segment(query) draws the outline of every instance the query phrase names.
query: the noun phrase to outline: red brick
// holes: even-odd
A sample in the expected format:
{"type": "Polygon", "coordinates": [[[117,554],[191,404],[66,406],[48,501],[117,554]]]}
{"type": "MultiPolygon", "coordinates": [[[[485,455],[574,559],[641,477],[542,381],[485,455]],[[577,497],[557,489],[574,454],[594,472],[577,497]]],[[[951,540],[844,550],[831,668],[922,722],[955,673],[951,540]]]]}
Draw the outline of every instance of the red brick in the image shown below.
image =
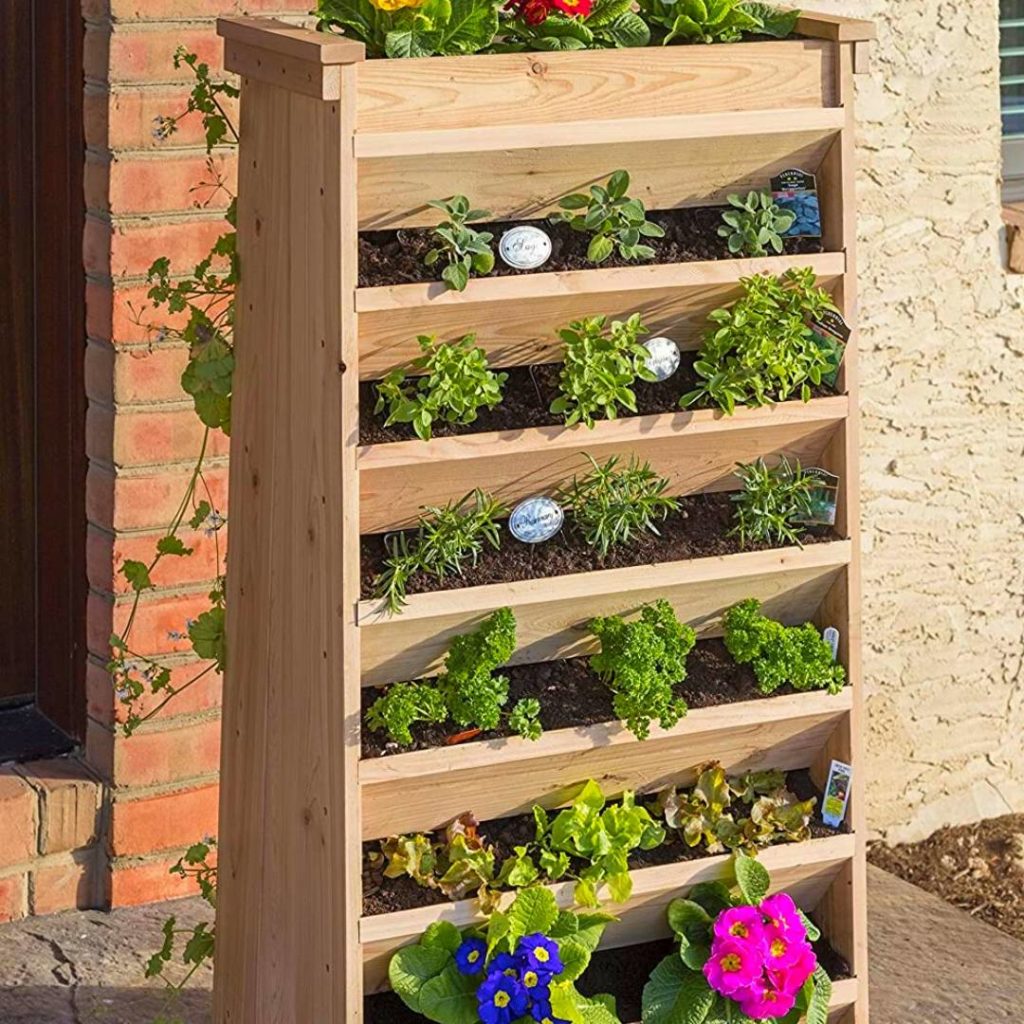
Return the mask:
{"type": "Polygon", "coordinates": [[[28,913],[28,872],[21,872],[16,874],[0,877],[0,924],[24,918],[28,913]]]}
{"type": "MultiPolygon", "coordinates": [[[[175,898],[195,896],[198,892],[193,879],[183,879],[169,871],[181,855],[176,853],[168,856],[118,860],[114,862],[111,874],[111,891],[110,898],[112,906],[131,906],[175,898]]],[[[195,835],[197,841],[204,836],[195,835]]]]}
{"type": "MultiPolygon", "coordinates": [[[[110,408],[94,405],[88,409],[86,425],[86,450],[90,458],[113,462],[117,467],[137,467],[157,465],[164,463],[194,461],[202,447],[204,427],[191,406],[167,411],[122,409],[116,412],[110,408]]],[[[208,441],[206,451],[208,457],[226,456],[229,441],[221,431],[213,431],[208,441]]]]}
{"type": "Polygon", "coordinates": [[[40,817],[39,852],[45,855],[76,850],[93,844],[99,838],[102,789],[99,781],[76,760],[69,758],[62,758],[33,762],[22,766],[18,769],[32,787],[40,794],[39,811],[40,817]]]}
{"type": "Polygon", "coordinates": [[[85,75],[90,81],[116,83],[189,83],[191,73],[188,68],[174,69],[173,56],[178,46],[183,46],[213,67],[220,67],[222,58],[222,46],[212,23],[206,28],[167,27],[154,30],[117,27],[112,33],[104,27],[89,26],[86,31],[84,49],[85,75]]]}
{"type": "Polygon", "coordinates": [[[116,361],[114,350],[105,344],[90,342],[86,345],[84,372],[86,394],[91,401],[110,403],[114,402],[114,377],[116,361]]]}
{"type": "Polygon", "coordinates": [[[237,162],[234,155],[215,154],[208,158],[205,154],[175,156],[169,153],[118,158],[109,163],[95,158],[87,164],[85,188],[87,208],[124,216],[158,213],[187,212],[200,207],[213,211],[226,208],[231,195],[217,185],[221,180],[232,195],[236,186],[237,162]]]}
{"type": "MultiPolygon", "coordinates": [[[[171,685],[178,691],[160,714],[179,715],[198,713],[220,706],[222,691],[222,679],[215,671],[209,671],[193,682],[209,663],[192,661],[171,666],[171,685]]],[[[87,667],[86,678],[88,713],[94,724],[124,723],[128,712],[122,703],[116,699],[110,677],[103,666],[91,660],[87,667]]],[[[145,696],[135,705],[137,712],[143,716],[154,710],[164,700],[164,696],[145,696]]],[[[112,747],[107,764],[113,766],[112,747]]],[[[107,768],[108,773],[112,772],[112,767],[107,768]]]]}
{"type": "MultiPolygon", "coordinates": [[[[146,472],[128,475],[117,474],[111,469],[93,464],[88,468],[86,485],[87,516],[89,521],[105,528],[116,530],[164,529],[174,515],[189,479],[189,470],[177,467],[159,472],[146,472]]],[[[212,497],[212,504],[223,514],[227,514],[227,467],[213,466],[203,472],[212,497]]]]}
{"type": "Polygon", "coordinates": [[[70,909],[87,909],[102,908],[106,903],[105,867],[100,847],[83,851],[65,862],[41,864],[32,873],[32,913],[39,915],[47,914],[70,909]]]}
{"type": "MultiPolygon", "coordinates": [[[[114,784],[120,787],[154,785],[178,782],[216,773],[219,769],[221,724],[218,718],[165,728],[159,717],[128,738],[114,734],[114,784]]],[[[167,714],[175,714],[179,710],[172,704],[168,705],[167,714]]]]}
{"type": "Polygon", "coordinates": [[[201,260],[206,257],[216,241],[228,228],[222,218],[207,219],[191,219],[185,222],[171,221],[153,221],[118,223],[111,235],[108,265],[113,277],[140,277],[146,274],[153,262],[167,256],[176,270],[188,272],[201,260]]]}
{"type": "MultiPolygon", "coordinates": [[[[171,638],[170,632],[185,633],[187,620],[195,618],[209,608],[208,587],[197,592],[183,595],[171,594],[148,595],[141,600],[132,625],[131,638],[132,649],[142,655],[153,656],[191,650],[189,641],[171,638]]],[[[88,650],[99,658],[106,659],[109,655],[109,640],[112,632],[119,632],[126,626],[131,610],[131,602],[126,600],[113,603],[110,597],[91,592],[88,598],[87,623],[88,650]]]]}
{"type": "MultiPolygon", "coordinates": [[[[156,542],[163,532],[114,536],[92,527],[88,531],[86,548],[88,580],[95,590],[119,594],[129,593],[130,587],[120,570],[125,560],[149,562],[155,555],[156,542]]],[[[226,529],[222,529],[216,537],[207,537],[204,533],[187,530],[179,535],[184,544],[193,550],[189,556],[165,556],[151,572],[151,578],[157,587],[169,587],[213,581],[223,568],[226,551],[226,529]],[[218,542],[220,550],[220,564],[218,564],[218,542]]]]}
{"type": "Polygon", "coordinates": [[[12,767],[0,768],[0,824],[0,868],[27,862],[37,855],[38,799],[34,791],[12,767]]]}
{"type": "Polygon", "coordinates": [[[116,401],[122,405],[141,402],[156,402],[181,400],[186,397],[181,385],[181,376],[188,361],[188,348],[183,344],[170,344],[156,347],[143,346],[118,349],[113,366],[113,394],[116,401]]]}
{"type": "Polygon", "coordinates": [[[120,284],[115,287],[108,281],[90,280],[86,287],[86,324],[88,336],[93,339],[111,342],[116,346],[127,345],[140,346],[159,343],[163,332],[182,330],[188,321],[188,313],[168,314],[166,307],[157,308],[148,297],[149,284],[120,284]]]}
{"type": "Polygon", "coordinates": [[[176,848],[207,835],[215,835],[217,831],[218,785],[208,785],[201,788],[163,795],[116,801],[113,808],[111,837],[112,853],[117,856],[130,856],[176,848]]]}

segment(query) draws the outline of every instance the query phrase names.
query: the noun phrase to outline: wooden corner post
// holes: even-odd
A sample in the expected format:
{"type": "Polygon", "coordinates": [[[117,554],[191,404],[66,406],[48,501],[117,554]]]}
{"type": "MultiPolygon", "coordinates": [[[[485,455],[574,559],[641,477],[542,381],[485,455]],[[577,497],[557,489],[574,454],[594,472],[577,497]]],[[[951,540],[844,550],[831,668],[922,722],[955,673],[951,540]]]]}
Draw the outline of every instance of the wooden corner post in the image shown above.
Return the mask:
{"type": "Polygon", "coordinates": [[[231,18],[218,23],[226,44],[226,67],[242,76],[238,226],[241,273],[237,302],[234,437],[230,472],[232,559],[229,577],[228,661],[224,689],[215,1019],[219,1024],[338,1024],[362,1019],[362,978],[358,939],[360,848],[358,785],[359,648],[355,617],[358,595],[358,488],[356,469],[358,357],[354,326],[357,245],[353,143],[355,65],[363,58],[363,45],[269,21],[231,18]]]}

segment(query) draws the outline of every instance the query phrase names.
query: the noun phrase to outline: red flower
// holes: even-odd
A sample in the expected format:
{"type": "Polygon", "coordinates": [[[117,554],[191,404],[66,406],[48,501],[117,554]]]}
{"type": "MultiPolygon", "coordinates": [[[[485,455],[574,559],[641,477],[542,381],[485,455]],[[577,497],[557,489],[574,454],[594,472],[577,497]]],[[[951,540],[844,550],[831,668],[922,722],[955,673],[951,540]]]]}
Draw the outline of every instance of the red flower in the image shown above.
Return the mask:
{"type": "Polygon", "coordinates": [[[591,12],[593,0],[551,0],[552,7],[557,9],[569,16],[580,16],[585,19],[591,12]]]}
{"type": "Polygon", "coordinates": [[[579,16],[585,18],[591,13],[593,0],[508,0],[503,9],[511,10],[529,25],[534,26],[542,24],[553,11],[557,10],[570,17],[579,16]]]}

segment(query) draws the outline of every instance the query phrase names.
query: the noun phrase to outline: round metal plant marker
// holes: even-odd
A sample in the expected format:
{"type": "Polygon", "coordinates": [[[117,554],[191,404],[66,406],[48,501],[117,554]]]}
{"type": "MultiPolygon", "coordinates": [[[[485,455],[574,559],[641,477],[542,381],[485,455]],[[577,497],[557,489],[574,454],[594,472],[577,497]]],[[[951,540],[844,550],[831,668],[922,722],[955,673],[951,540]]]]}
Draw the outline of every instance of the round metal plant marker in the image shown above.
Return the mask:
{"type": "Polygon", "coordinates": [[[564,522],[564,512],[561,506],[551,498],[540,496],[524,500],[513,509],[509,521],[509,528],[514,537],[521,542],[532,544],[542,543],[551,539],[560,531],[564,522]]]}
{"type": "Polygon", "coordinates": [[[678,370],[681,358],[679,348],[675,341],[668,337],[658,336],[643,343],[649,354],[645,360],[645,367],[655,375],[656,381],[660,382],[668,379],[678,370]]]}
{"type": "Polygon", "coordinates": [[[510,229],[503,234],[499,243],[499,253],[504,262],[511,267],[525,270],[538,268],[550,258],[552,250],[551,238],[540,228],[528,225],[520,225],[510,229]]]}

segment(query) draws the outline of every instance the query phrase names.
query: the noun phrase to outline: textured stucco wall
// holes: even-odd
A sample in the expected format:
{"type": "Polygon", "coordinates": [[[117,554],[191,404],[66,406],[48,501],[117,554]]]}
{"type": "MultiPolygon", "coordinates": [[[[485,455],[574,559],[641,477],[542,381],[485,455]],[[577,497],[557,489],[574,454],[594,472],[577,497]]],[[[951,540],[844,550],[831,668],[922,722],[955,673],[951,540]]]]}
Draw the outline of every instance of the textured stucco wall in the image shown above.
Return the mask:
{"type": "Polygon", "coordinates": [[[1024,281],[1003,271],[999,187],[998,0],[814,0],[813,9],[876,20],[879,32],[869,73],[858,82],[862,366],[865,661],[869,693],[868,779],[871,826],[894,842],[919,838],[945,824],[1024,810],[1024,281]]]}

